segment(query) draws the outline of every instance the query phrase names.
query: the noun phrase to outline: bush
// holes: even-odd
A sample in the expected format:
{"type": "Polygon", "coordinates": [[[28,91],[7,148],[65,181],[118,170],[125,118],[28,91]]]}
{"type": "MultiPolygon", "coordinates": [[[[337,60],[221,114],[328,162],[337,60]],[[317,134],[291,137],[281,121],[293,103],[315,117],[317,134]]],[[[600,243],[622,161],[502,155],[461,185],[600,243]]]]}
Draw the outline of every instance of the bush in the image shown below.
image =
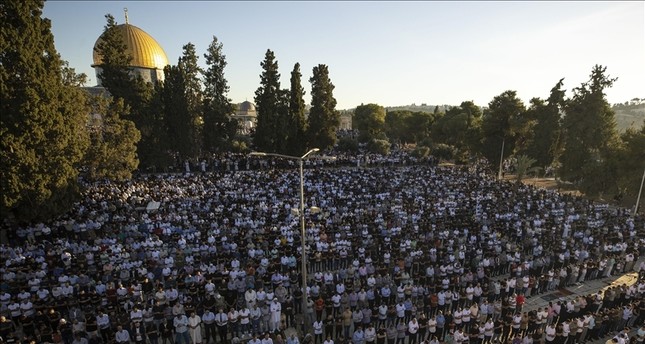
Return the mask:
{"type": "Polygon", "coordinates": [[[376,139],[371,141],[370,141],[368,145],[368,150],[373,153],[384,155],[388,155],[390,152],[391,143],[387,140],[382,140],[376,139]]]}
{"type": "Polygon", "coordinates": [[[411,153],[412,156],[418,159],[427,159],[430,155],[431,151],[429,147],[425,146],[417,146],[411,153]]]}
{"type": "Polygon", "coordinates": [[[344,137],[339,140],[337,144],[337,148],[339,151],[346,152],[357,152],[359,149],[359,145],[357,140],[348,137],[344,137]]]}
{"type": "Polygon", "coordinates": [[[456,148],[452,146],[445,144],[435,144],[432,148],[432,155],[436,158],[442,160],[452,160],[454,157],[456,153],[456,148]]]}
{"type": "Polygon", "coordinates": [[[244,153],[249,150],[249,144],[243,140],[236,140],[238,139],[231,141],[231,151],[234,153],[244,153]]]}

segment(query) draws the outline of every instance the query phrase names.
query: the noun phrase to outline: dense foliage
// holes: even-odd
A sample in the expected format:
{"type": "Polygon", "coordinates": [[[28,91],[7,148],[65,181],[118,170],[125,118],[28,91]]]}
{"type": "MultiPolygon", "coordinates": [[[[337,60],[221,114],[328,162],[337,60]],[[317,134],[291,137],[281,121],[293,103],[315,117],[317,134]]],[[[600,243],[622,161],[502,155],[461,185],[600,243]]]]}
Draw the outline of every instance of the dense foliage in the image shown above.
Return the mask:
{"type": "Polygon", "coordinates": [[[88,111],[85,93],[74,83],[73,70],[69,70],[61,60],[55,48],[49,20],[41,18],[43,2],[34,0],[26,1],[0,1],[0,102],[0,168],[1,198],[0,209],[4,219],[12,218],[21,221],[43,220],[67,210],[77,195],[79,169],[89,143],[86,127],[88,111]]]}
{"type": "Polygon", "coordinates": [[[229,91],[228,82],[224,75],[224,69],[227,64],[225,56],[222,51],[223,47],[215,35],[204,56],[208,67],[204,72],[204,87],[203,130],[203,138],[204,150],[208,152],[220,152],[225,151],[236,134],[238,125],[236,121],[228,116],[234,111],[234,107],[227,95],[229,91]]]}
{"type": "Polygon", "coordinates": [[[336,132],[340,124],[340,115],[336,108],[337,102],[333,95],[334,86],[329,76],[329,71],[327,66],[323,64],[319,64],[313,68],[313,74],[309,81],[312,85],[311,98],[311,106],[308,124],[308,131],[309,147],[314,147],[322,149],[332,148],[335,144],[337,139],[336,132]]]}

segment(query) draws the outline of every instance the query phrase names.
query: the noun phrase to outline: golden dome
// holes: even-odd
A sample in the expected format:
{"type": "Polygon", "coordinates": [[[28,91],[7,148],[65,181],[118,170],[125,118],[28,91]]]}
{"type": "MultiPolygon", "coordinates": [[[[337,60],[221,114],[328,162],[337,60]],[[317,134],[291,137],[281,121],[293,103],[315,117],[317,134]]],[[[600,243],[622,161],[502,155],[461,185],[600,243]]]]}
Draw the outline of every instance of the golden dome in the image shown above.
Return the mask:
{"type": "MultiPolygon", "coordinates": [[[[116,26],[122,36],[123,41],[127,47],[126,51],[132,58],[130,66],[134,67],[154,69],[162,69],[169,64],[167,57],[163,49],[152,36],[136,26],[127,23],[116,26]]],[[[94,45],[93,56],[94,65],[100,65],[102,61],[102,57],[97,53],[96,49],[101,40],[100,36],[94,45]]]]}

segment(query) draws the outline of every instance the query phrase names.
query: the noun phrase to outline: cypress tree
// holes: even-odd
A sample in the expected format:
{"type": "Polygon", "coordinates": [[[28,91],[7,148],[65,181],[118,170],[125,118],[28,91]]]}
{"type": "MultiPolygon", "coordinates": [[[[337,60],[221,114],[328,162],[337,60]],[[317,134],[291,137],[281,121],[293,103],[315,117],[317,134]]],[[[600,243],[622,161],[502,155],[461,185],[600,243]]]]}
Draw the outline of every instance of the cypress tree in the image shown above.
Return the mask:
{"type": "Polygon", "coordinates": [[[268,152],[276,152],[277,148],[276,136],[278,132],[278,120],[281,97],[280,80],[280,75],[278,72],[278,63],[275,59],[274,52],[268,49],[265,55],[265,59],[261,64],[263,71],[260,77],[260,86],[255,93],[255,100],[257,112],[257,125],[253,140],[256,149],[268,152]]]}
{"type": "Polygon", "coordinates": [[[335,108],[337,103],[333,95],[334,86],[329,77],[328,67],[323,64],[313,67],[313,76],[309,79],[312,86],[311,97],[312,95],[310,113],[308,121],[308,137],[310,144],[309,146],[324,149],[333,147],[336,141],[336,131],[340,124],[340,114],[335,108]]]}
{"type": "Polygon", "coordinates": [[[69,209],[78,196],[78,182],[79,168],[89,143],[86,125],[88,112],[85,94],[79,87],[75,73],[63,64],[55,48],[50,21],[41,17],[44,1],[32,0],[10,0],[0,2],[0,93],[0,171],[1,199],[0,208],[3,218],[21,221],[37,221],[46,220],[69,209]]]}
{"type": "Polygon", "coordinates": [[[229,89],[228,83],[224,75],[224,68],[227,66],[226,57],[222,52],[222,42],[220,43],[215,35],[204,56],[208,67],[204,73],[204,111],[203,116],[204,124],[203,131],[204,149],[209,152],[219,152],[225,150],[230,142],[236,134],[237,130],[237,122],[227,117],[235,110],[230,100],[227,96],[229,89]]]}
{"type": "Polygon", "coordinates": [[[300,71],[300,64],[296,63],[291,73],[289,99],[289,108],[288,112],[289,128],[287,142],[287,153],[300,156],[306,152],[307,145],[305,133],[306,133],[305,104],[304,98],[305,92],[301,82],[302,75],[300,71]]]}

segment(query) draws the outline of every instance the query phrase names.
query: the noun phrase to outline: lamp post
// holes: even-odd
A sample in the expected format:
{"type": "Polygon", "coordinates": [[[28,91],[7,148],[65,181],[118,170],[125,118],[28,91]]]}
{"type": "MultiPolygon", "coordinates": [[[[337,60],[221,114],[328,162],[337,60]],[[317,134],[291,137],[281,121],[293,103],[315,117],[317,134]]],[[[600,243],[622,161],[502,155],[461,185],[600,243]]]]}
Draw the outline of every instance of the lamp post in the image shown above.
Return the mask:
{"type": "Polygon", "coordinates": [[[274,153],[256,152],[252,152],[248,155],[255,156],[271,156],[284,158],[299,161],[300,187],[300,214],[301,236],[301,243],[302,245],[301,250],[302,290],[303,294],[302,301],[302,307],[303,327],[304,335],[306,335],[308,326],[305,316],[307,305],[307,267],[306,263],[307,259],[306,250],[305,226],[304,213],[304,180],[303,161],[308,158],[312,154],[318,152],[319,148],[313,148],[300,157],[274,153]]]}
{"type": "Polygon", "coordinates": [[[637,216],[635,215],[637,214],[641,196],[643,188],[643,185],[645,181],[645,170],[644,170],[638,195],[633,214],[633,216],[637,216]]]}
{"type": "Polygon", "coordinates": [[[499,166],[498,176],[498,180],[501,180],[502,178],[502,170],[503,160],[504,150],[505,138],[503,138],[501,149],[500,161],[499,166]]]}

